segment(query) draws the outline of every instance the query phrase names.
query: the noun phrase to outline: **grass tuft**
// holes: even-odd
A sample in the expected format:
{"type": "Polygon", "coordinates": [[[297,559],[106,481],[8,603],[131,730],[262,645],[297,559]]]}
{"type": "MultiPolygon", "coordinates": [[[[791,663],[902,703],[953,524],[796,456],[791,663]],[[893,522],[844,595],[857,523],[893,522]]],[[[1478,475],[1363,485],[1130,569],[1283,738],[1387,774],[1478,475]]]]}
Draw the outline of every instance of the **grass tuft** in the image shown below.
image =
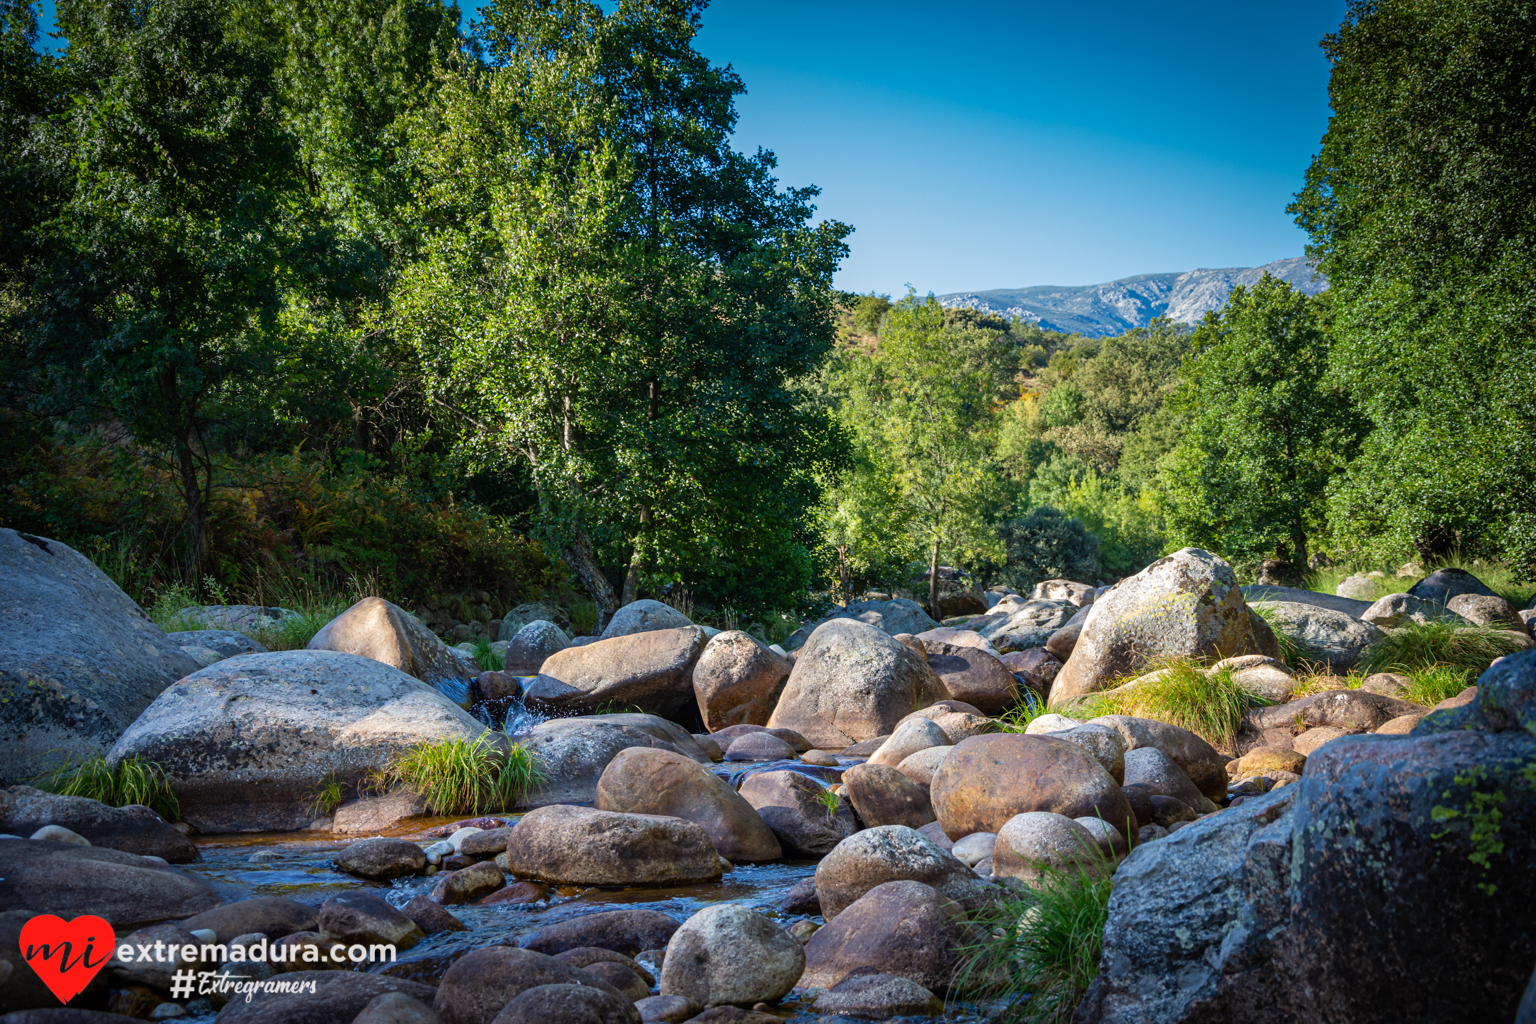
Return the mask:
{"type": "Polygon", "coordinates": [[[476,638],[472,655],[483,671],[502,671],[505,667],[504,659],[493,650],[490,639],[482,635],[476,638]]]}
{"type": "Polygon", "coordinates": [[[1410,674],[1411,681],[1404,698],[1415,703],[1431,706],[1457,695],[1474,682],[1475,676],[1470,681],[1467,672],[1463,669],[1448,665],[1438,665],[1418,670],[1410,674]]]}
{"type": "Polygon", "coordinates": [[[476,815],[487,812],[513,810],[525,793],[543,779],[542,766],[533,752],[522,744],[513,744],[504,757],[488,732],[471,741],[460,738],[420,744],[396,759],[386,774],[390,782],[410,786],[422,795],[431,808],[439,813],[476,815]]]}
{"type": "Polygon", "coordinates": [[[1183,658],[1169,658],[1150,664],[1144,674],[1159,672],[1159,676],[1121,692],[1090,694],[1074,703],[1074,717],[1092,718],[1112,714],[1123,714],[1163,721],[1190,730],[1218,748],[1231,748],[1245,711],[1268,703],[1255,692],[1237,683],[1226,669],[1211,673],[1196,662],[1183,658]]]}
{"type": "Polygon", "coordinates": [[[1508,631],[1489,626],[1460,626],[1441,620],[1421,624],[1410,623],[1392,631],[1365,652],[1358,669],[1366,675],[1379,672],[1396,672],[1412,676],[1429,669],[1439,668],[1460,671],[1464,686],[1471,685],[1493,660],[1522,649],[1519,639],[1508,631]]]}
{"type": "Polygon", "coordinates": [[[1030,891],[1010,893],[972,918],[988,937],[963,951],[969,955],[953,988],[957,992],[989,1006],[989,1020],[1038,1024],[1068,1024],[1085,992],[1098,973],[1109,898],[1113,887],[1112,866],[1100,851],[1099,858],[1065,869],[1043,868],[1043,876],[1030,891]]]}
{"type": "Polygon", "coordinates": [[[824,806],[826,818],[835,818],[841,801],[840,795],[824,788],[818,795],[818,801],[824,806]]]}
{"type": "Polygon", "coordinates": [[[157,764],[134,757],[125,758],[114,768],[101,754],[88,758],[72,761],[38,782],[38,788],[60,795],[84,797],[115,807],[141,805],[149,807],[168,821],[178,820],[180,815],[179,802],[163,771],[157,764]]]}

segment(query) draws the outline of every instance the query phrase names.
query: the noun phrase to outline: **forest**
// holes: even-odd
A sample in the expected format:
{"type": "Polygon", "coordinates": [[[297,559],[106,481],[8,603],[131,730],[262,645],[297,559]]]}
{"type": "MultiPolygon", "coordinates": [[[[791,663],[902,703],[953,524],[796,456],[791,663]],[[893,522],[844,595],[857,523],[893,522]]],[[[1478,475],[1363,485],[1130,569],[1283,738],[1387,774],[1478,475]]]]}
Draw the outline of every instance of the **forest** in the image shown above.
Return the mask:
{"type": "Polygon", "coordinates": [[[1393,572],[1402,562],[1491,564],[1520,582],[1536,578],[1536,259],[1536,156],[1527,39],[1503,30],[1499,4],[1360,3],[1326,44],[1333,116],[1289,211],[1312,238],[1307,254],[1332,287],[1314,298],[1271,280],[1240,290],[1192,331],[1166,320],[1107,339],[1065,335],[908,295],[848,295],[832,283],[855,227],[816,217],[816,188],[779,183],[773,153],[732,148],[741,78],[694,48],[705,5],[697,0],[488,4],[468,20],[435,0],[59,0],[59,48],[42,46],[34,4],[0,0],[0,524],[79,547],[145,607],[170,599],[307,606],[370,593],[487,622],[518,602],[551,600],[590,630],[639,595],[686,603],[696,619],[781,636],[807,615],[876,590],[933,599],[939,565],[1021,590],[1050,577],[1110,583],[1185,545],[1217,551],[1247,580],[1299,583],[1330,567],[1393,572]]]}

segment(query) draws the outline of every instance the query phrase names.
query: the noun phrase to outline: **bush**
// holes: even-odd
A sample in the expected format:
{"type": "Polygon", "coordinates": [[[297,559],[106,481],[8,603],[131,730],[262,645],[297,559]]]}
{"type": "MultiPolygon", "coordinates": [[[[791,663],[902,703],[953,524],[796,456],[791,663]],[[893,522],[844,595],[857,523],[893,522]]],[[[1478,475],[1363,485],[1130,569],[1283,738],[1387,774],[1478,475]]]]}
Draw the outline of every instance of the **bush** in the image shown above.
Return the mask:
{"type": "Polygon", "coordinates": [[[1007,520],[998,530],[1006,551],[1006,563],[999,575],[999,581],[1027,595],[1038,582],[1050,579],[1068,579],[1081,582],[1093,582],[1101,572],[1098,539],[1078,521],[1051,507],[1041,506],[1020,519],[1007,520]]]}

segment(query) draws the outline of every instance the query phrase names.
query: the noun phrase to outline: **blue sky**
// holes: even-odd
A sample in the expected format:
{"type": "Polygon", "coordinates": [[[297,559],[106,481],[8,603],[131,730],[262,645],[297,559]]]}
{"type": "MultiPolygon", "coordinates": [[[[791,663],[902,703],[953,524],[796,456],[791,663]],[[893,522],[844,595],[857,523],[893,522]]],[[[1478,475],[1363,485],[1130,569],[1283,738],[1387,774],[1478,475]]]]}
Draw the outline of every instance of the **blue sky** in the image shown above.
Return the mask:
{"type": "Polygon", "coordinates": [[[732,64],[749,89],[739,103],[738,148],[774,150],[785,184],[821,186],[819,213],[856,227],[838,285],[849,290],[944,292],[1048,284],[1089,284],[1142,273],[1257,264],[1301,254],[1306,239],[1284,211],[1326,127],[1328,66],[1317,43],[1344,18],[1345,0],[1276,2],[919,3],[836,0],[714,0],[696,45],[715,62],[732,64]]]}

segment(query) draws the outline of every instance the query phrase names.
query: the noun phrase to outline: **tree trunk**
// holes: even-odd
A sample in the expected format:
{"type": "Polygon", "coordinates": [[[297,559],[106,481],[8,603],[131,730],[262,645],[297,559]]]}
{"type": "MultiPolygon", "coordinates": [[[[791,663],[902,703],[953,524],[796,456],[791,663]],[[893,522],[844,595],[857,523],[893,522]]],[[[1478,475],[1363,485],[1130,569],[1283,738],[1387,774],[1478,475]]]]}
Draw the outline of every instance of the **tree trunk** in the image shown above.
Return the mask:
{"type": "Polygon", "coordinates": [[[634,547],[620,598],[620,607],[631,603],[637,599],[639,582],[644,565],[643,547],[651,522],[649,505],[641,507],[639,532],[634,547]]]}
{"type": "Polygon", "coordinates": [[[938,594],[938,571],[940,547],[939,541],[936,537],[933,544],[930,566],[929,581],[929,614],[937,621],[941,621],[938,594]]]}
{"type": "Polygon", "coordinates": [[[607,578],[601,569],[592,550],[590,539],[584,527],[578,527],[574,532],[574,540],[562,548],[562,557],[579,578],[593,600],[596,610],[595,635],[601,633],[616,609],[614,592],[607,578]]]}
{"type": "Polygon", "coordinates": [[[839,571],[844,609],[848,607],[851,602],[851,586],[850,571],[847,559],[847,545],[839,545],[837,549],[839,560],[839,571]]]}
{"type": "Polygon", "coordinates": [[[178,462],[184,499],[187,505],[189,538],[191,549],[185,570],[185,585],[195,591],[201,578],[201,570],[207,555],[209,544],[207,533],[208,500],[207,491],[200,481],[191,442],[190,432],[184,430],[177,435],[178,462]]]}

